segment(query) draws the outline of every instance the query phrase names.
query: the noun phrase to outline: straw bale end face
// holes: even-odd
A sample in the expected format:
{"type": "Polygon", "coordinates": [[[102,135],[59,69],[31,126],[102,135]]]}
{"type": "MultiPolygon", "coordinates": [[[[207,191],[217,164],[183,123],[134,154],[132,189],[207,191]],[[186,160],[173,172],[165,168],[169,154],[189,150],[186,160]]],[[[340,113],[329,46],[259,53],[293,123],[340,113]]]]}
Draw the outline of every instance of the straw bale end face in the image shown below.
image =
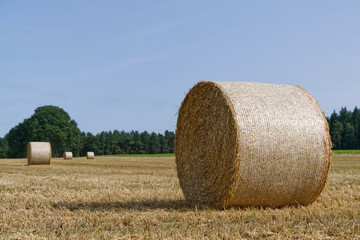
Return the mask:
{"type": "Polygon", "coordinates": [[[87,158],[88,159],[94,159],[94,152],[87,152],[87,156],[86,154],[87,158]]]}
{"type": "Polygon", "coordinates": [[[51,159],[52,155],[51,146],[49,142],[29,142],[27,148],[27,157],[28,165],[43,165],[50,164],[51,159]]]}
{"type": "Polygon", "coordinates": [[[200,204],[206,204],[220,207],[225,206],[238,177],[239,159],[238,151],[240,146],[237,135],[237,125],[233,109],[225,94],[217,84],[212,82],[200,82],[188,93],[180,108],[177,124],[175,139],[175,149],[177,169],[181,187],[187,200],[200,204]]]}
{"type": "Polygon", "coordinates": [[[317,103],[310,94],[300,87],[291,85],[236,82],[217,82],[203,81],[194,86],[186,96],[179,110],[175,140],[175,150],[177,169],[180,184],[186,199],[196,204],[203,204],[221,208],[233,206],[264,206],[307,205],[313,202],[320,194],[325,184],[330,163],[331,153],[331,143],[326,120],[317,103]]]}
{"type": "Polygon", "coordinates": [[[71,152],[64,152],[63,154],[63,158],[69,160],[73,158],[73,153],[71,152]]]}

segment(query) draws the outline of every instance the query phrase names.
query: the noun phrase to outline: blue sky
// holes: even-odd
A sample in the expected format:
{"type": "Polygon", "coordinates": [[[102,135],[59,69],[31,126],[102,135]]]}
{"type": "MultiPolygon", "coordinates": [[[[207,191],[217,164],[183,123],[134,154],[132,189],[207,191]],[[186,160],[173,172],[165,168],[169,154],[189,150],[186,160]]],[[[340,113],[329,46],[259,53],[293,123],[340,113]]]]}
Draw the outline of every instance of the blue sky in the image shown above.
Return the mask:
{"type": "Polygon", "coordinates": [[[175,130],[178,109],[187,91],[197,82],[203,80],[228,81],[247,81],[292,84],[301,85],[314,96],[327,116],[345,106],[352,110],[356,105],[360,107],[360,1],[162,1],[20,1],[0,1],[0,136],[4,136],[14,126],[32,115],[37,107],[45,105],[59,106],[69,113],[82,131],[96,133],[113,129],[163,132],[165,130],[175,130]]]}

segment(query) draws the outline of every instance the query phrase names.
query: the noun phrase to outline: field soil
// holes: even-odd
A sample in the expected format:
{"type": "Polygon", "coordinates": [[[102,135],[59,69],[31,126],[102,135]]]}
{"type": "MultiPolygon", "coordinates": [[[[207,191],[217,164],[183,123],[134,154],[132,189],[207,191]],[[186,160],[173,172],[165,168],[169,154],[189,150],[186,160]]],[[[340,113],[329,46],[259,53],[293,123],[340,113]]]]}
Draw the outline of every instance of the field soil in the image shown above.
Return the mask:
{"type": "Polygon", "coordinates": [[[174,157],[150,157],[140,158],[96,157],[95,159],[75,158],[71,160],[53,159],[50,165],[26,166],[26,159],[0,159],[0,239],[360,239],[360,155],[351,155],[334,155],[327,184],[319,199],[310,206],[275,208],[233,208],[222,210],[190,205],[185,201],[177,178],[174,157]]]}

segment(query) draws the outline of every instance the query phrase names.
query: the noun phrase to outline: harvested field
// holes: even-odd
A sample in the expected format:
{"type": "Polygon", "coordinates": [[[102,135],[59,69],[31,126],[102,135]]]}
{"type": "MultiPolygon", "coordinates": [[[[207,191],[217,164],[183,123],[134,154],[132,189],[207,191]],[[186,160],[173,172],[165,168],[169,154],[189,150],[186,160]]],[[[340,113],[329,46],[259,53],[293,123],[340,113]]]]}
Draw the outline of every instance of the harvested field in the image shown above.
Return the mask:
{"type": "Polygon", "coordinates": [[[219,210],[188,205],[184,200],[176,173],[174,157],[135,158],[97,157],[95,161],[82,158],[75,158],[71,161],[53,158],[51,165],[26,166],[26,159],[0,159],[0,239],[50,239],[195,239],[259,239],[360,239],[360,155],[350,155],[334,155],[327,184],[319,199],[307,207],[261,208],[234,208],[219,210]]]}

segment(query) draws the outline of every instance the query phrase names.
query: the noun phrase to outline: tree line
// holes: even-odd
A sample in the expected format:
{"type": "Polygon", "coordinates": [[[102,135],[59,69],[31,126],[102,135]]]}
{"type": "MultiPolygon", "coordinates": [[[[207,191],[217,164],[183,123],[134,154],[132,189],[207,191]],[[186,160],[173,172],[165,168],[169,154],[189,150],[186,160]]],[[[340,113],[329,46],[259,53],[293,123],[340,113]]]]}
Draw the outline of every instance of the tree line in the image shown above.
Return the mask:
{"type": "Polygon", "coordinates": [[[70,118],[69,114],[59,107],[53,106],[43,106],[37,108],[32,116],[26,119],[14,127],[6,134],[4,138],[0,138],[0,158],[22,158],[26,157],[27,151],[27,143],[34,141],[42,141],[50,142],[52,149],[52,156],[57,157],[62,156],[62,152],[69,151],[73,152],[74,156],[85,156],[87,151],[92,151],[97,155],[122,154],[143,154],[174,153],[174,132],[169,131],[165,131],[164,134],[133,131],[129,132],[115,130],[113,131],[104,131],[95,135],[91,133],[80,132],[76,122],[70,118]]]}
{"type": "MultiPolygon", "coordinates": [[[[4,138],[0,138],[0,158],[21,158],[26,157],[27,142],[32,141],[47,141],[51,143],[53,157],[60,157],[64,151],[69,151],[73,152],[74,156],[85,156],[87,151],[94,151],[96,155],[125,154],[143,154],[174,153],[174,140],[175,134],[171,131],[165,131],[164,134],[133,131],[129,132],[115,130],[111,131],[104,131],[95,135],[89,132],[87,133],[80,131],[76,123],[63,109],[53,106],[44,106],[37,108],[32,116],[15,126],[6,134],[4,138]]],[[[360,111],[356,106],[352,112],[344,106],[338,113],[334,111],[327,119],[329,125],[329,129],[334,149],[360,149],[360,111]]]]}
{"type": "Polygon", "coordinates": [[[349,110],[348,111],[346,107],[342,107],[338,114],[335,110],[327,119],[329,124],[329,127],[331,138],[333,145],[333,149],[360,149],[360,111],[356,106],[353,111],[349,110]]]}
{"type": "Polygon", "coordinates": [[[79,156],[85,156],[87,151],[94,151],[96,155],[126,154],[147,154],[170,153],[174,153],[174,132],[168,131],[166,130],[164,134],[156,133],[155,132],[149,133],[146,131],[142,132],[134,131],[128,132],[115,130],[113,131],[104,131],[98,134],[94,135],[91,133],[81,133],[81,146],[84,146],[80,149],[79,156]]]}

